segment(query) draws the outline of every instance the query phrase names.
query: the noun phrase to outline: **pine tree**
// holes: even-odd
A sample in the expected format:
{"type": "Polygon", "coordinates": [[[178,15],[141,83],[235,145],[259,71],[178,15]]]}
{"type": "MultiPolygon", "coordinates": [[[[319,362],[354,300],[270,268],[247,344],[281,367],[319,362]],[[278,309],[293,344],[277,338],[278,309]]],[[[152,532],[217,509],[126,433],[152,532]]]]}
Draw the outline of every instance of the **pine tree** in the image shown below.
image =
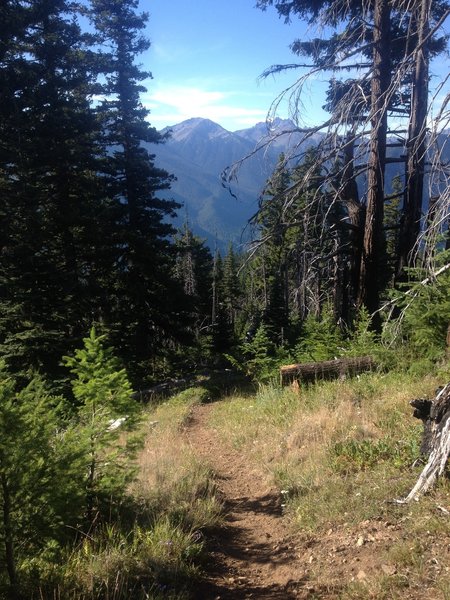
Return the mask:
{"type": "Polygon", "coordinates": [[[85,338],[83,348],[76,350],[74,356],[64,356],[64,363],[74,376],[71,382],[73,393],[78,405],[77,412],[80,437],[86,442],[85,486],[86,494],[85,504],[87,521],[90,526],[100,514],[106,515],[111,512],[111,506],[120,501],[127,485],[134,476],[134,470],[130,461],[136,448],[134,441],[131,437],[126,444],[119,444],[118,439],[122,428],[116,426],[124,422],[126,429],[131,429],[136,425],[138,413],[136,403],[132,398],[132,388],[125,371],[119,364],[111,348],[104,346],[105,336],[98,336],[92,327],[89,337],[85,338]]]}
{"type": "Polygon", "coordinates": [[[212,310],[213,260],[209,250],[201,239],[194,235],[187,222],[186,222],[175,237],[174,244],[176,253],[175,276],[182,286],[186,297],[184,302],[186,315],[190,314],[190,321],[189,325],[199,342],[201,337],[210,336],[212,332],[212,310]]]}
{"type": "Polygon", "coordinates": [[[115,341],[126,360],[136,366],[136,374],[141,378],[150,371],[152,358],[183,328],[177,315],[176,296],[176,285],[173,279],[173,258],[169,237],[174,231],[168,220],[178,206],[175,202],[158,198],[158,193],[169,188],[172,178],[166,171],[155,166],[154,155],[149,152],[149,145],[159,144],[165,139],[147,122],[148,112],[140,103],[140,93],[146,89],[141,83],[151,75],[135,64],[136,57],[151,45],[141,34],[148,16],[136,12],[138,0],[91,0],[90,15],[102,53],[106,81],[102,85],[102,93],[105,98],[98,109],[103,128],[103,144],[109,155],[105,171],[110,194],[121,209],[117,224],[117,234],[120,245],[117,260],[117,293],[112,305],[110,318],[115,341]]]}
{"type": "Polygon", "coordinates": [[[79,476],[81,452],[79,442],[75,444],[68,429],[64,430],[58,412],[58,399],[50,396],[42,379],[36,375],[27,386],[21,388],[7,371],[3,361],[0,365],[0,503],[1,509],[0,530],[2,569],[6,567],[9,583],[9,597],[15,600],[21,596],[22,581],[20,565],[24,559],[31,560],[49,544],[57,542],[61,544],[73,537],[72,528],[76,528],[82,514],[82,481],[79,476]]]}
{"type": "Polygon", "coordinates": [[[226,256],[223,261],[223,278],[221,288],[221,299],[226,319],[231,331],[236,335],[237,318],[240,311],[242,294],[238,271],[239,265],[239,258],[230,242],[226,256]]]}
{"type": "Polygon", "coordinates": [[[25,372],[28,367],[40,368],[54,376],[59,376],[59,357],[78,341],[91,320],[100,317],[103,298],[100,282],[111,266],[104,261],[104,246],[109,236],[105,232],[104,216],[107,211],[98,176],[98,123],[90,105],[97,73],[92,65],[87,46],[89,38],[82,34],[71,5],[64,0],[53,2],[38,0],[31,4],[7,3],[3,11],[18,9],[19,18],[14,37],[5,44],[1,73],[4,79],[6,100],[0,112],[3,145],[0,155],[0,183],[2,190],[2,210],[6,217],[2,225],[3,260],[0,266],[0,300],[1,304],[0,337],[3,343],[2,352],[14,370],[25,372]]]}
{"type": "Polygon", "coordinates": [[[260,200],[258,212],[254,220],[255,224],[258,228],[258,244],[263,241],[252,262],[252,268],[261,275],[256,279],[262,285],[260,303],[261,318],[275,342],[280,343],[289,322],[289,298],[288,277],[290,253],[289,242],[295,235],[291,228],[287,229],[291,219],[285,215],[284,206],[285,199],[291,180],[291,174],[285,164],[285,156],[281,155],[273,174],[267,183],[260,200]]]}

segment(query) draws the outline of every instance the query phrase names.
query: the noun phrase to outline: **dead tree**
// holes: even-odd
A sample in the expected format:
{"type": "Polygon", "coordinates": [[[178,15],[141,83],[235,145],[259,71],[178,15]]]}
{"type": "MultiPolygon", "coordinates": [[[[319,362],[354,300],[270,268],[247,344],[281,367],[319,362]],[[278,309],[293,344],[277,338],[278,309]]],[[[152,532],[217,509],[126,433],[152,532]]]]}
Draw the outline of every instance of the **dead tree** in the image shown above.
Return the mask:
{"type": "Polygon", "coordinates": [[[392,80],[390,54],[390,29],[391,9],[388,0],[377,0],[374,7],[373,48],[373,70],[371,82],[371,102],[370,119],[371,127],[368,164],[368,179],[367,202],[362,256],[358,294],[358,307],[366,306],[370,313],[375,313],[374,323],[379,330],[381,325],[377,311],[379,307],[380,279],[380,262],[384,250],[382,242],[383,238],[382,234],[384,203],[384,187],[388,122],[389,92],[392,80]]]}
{"type": "Polygon", "coordinates": [[[424,424],[424,431],[421,452],[428,456],[428,460],[412,490],[404,499],[396,500],[398,504],[405,504],[417,499],[434,485],[438,477],[444,473],[450,452],[450,382],[443,387],[439,388],[433,400],[420,399],[411,401],[411,405],[415,408],[414,416],[422,420],[424,424]]]}
{"type": "Polygon", "coordinates": [[[334,379],[348,375],[354,375],[374,369],[375,363],[373,359],[368,355],[363,357],[355,357],[343,358],[325,361],[297,364],[282,366],[280,369],[280,377],[282,386],[296,381],[303,382],[314,381],[318,379],[334,379]]]}

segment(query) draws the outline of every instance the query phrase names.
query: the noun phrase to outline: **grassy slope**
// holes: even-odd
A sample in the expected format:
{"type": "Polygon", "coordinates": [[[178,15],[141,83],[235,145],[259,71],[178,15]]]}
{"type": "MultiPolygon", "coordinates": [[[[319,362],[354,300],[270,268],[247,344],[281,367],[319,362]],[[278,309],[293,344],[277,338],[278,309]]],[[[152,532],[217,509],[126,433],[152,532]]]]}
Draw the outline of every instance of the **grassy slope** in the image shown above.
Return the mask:
{"type": "MultiPolygon", "coordinates": [[[[431,494],[409,507],[399,507],[389,501],[407,494],[421,468],[411,466],[418,454],[422,425],[413,418],[409,400],[432,394],[448,375],[419,377],[395,373],[389,374],[366,374],[352,380],[320,383],[298,391],[265,386],[255,394],[231,395],[212,405],[212,424],[229,444],[230,439],[250,463],[261,465],[283,499],[284,513],[297,540],[297,551],[304,559],[304,579],[309,582],[308,598],[351,600],[408,598],[413,599],[450,599],[449,547],[450,519],[439,507],[450,507],[450,484],[443,480],[431,494]]],[[[190,597],[189,589],[199,576],[210,530],[221,526],[221,506],[215,495],[214,476],[208,465],[201,464],[187,444],[183,432],[194,404],[208,400],[207,392],[197,387],[147,410],[144,421],[145,444],[139,458],[140,476],[133,489],[135,524],[124,533],[120,527],[111,526],[93,540],[87,539],[68,559],[58,598],[121,600],[127,598],[178,599],[190,597]]]]}
{"type": "Polygon", "coordinates": [[[348,599],[379,598],[450,598],[450,563],[448,551],[449,517],[439,507],[450,507],[450,484],[444,480],[432,494],[408,507],[398,507],[390,501],[407,494],[422,467],[411,467],[418,455],[422,425],[413,418],[409,401],[414,398],[432,395],[443,379],[431,376],[417,378],[404,374],[386,374],[368,374],[352,380],[322,383],[296,392],[289,389],[262,388],[255,397],[234,397],[215,406],[214,425],[253,461],[263,464],[284,500],[285,515],[299,536],[298,551],[305,553],[305,573],[315,591],[311,597],[348,599]]]}
{"type": "Polygon", "coordinates": [[[199,568],[204,552],[204,531],[221,524],[221,505],[216,498],[213,477],[208,467],[199,463],[183,439],[183,431],[193,405],[201,401],[205,393],[203,389],[193,389],[182,393],[157,406],[145,410],[142,428],[144,443],[138,459],[139,475],[121,512],[123,521],[107,524],[81,539],[76,547],[67,551],[59,568],[40,573],[41,583],[39,591],[33,598],[59,600],[179,600],[191,597],[188,589],[199,576],[199,568]]]}

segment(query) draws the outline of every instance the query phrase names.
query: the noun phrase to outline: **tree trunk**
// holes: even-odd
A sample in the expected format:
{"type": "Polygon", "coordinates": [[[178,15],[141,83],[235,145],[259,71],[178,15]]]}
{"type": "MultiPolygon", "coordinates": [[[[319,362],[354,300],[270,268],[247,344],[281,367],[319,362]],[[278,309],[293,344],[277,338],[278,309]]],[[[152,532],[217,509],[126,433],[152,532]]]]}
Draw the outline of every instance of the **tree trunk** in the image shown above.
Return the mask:
{"type": "Polygon", "coordinates": [[[350,301],[353,307],[357,304],[363,243],[365,215],[365,207],[361,204],[358,191],[354,169],[354,132],[351,132],[346,141],[343,158],[344,162],[342,181],[342,200],[346,208],[352,228],[350,235],[351,243],[349,285],[348,291],[350,301]]]}
{"type": "Polygon", "coordinates": [[[375,314],[373,323],[376,328],[380,327],[378,310],[380,299],[380,261],[383,255],[382,233],[383,223],[384,193],[384,177],[386,161],[388,90],[390,84],[391,76],[390,53],[390,8],[388,0],[376,0],[374,9],[373,56],[374,71],[371,83],[371,130],[368,165],[368,186],[366,215],[358,295],[358,307],[365,305],[371,314],[375,314]]]}
{"type": "Polygon", "coordinates": [[[426,158],[426,126],[428,106],[429,58],[428,45],[426,41],[429,34],[429,22],[430,0],[421,0],[413,18],[413,27],[417,32],[417,49],[415,57],[415,68],[413,73],[410,123],[409,127],[407,145],[406,191],[398,270],[400,275],[404,267],[413,266],[413,253],[420,231],[420,224],[423,200],[424,175],[426,158]]]}
{"type": "Polygon", "coordinates": [[[414,416],[422,420],[424,424],[424,433],[421,450],[425,454],[429,455],[428,460],[414,487],[404,499],[396,500],[398,504],[405,504],[415,500],[433,486],[438,477],[442,475],[446,467],[450,451],[450,382],[447,385],[439,389],[435,397],[432,401],[422,399],[414,400],[410,404],[415,408],[414,416]]]}
{"type": "Polygon", "coordinates": [[[347,358],[316,362],[297,364],[282,366],[280,370],[281,385],[285,385],[297,381],[305,382],[312,381],[319,379],[333,379],[347,375],[354,375],[362,372],[371,370],[375,367],[375,363],[372,358],[368,356],[363,357],[347,358]]]}

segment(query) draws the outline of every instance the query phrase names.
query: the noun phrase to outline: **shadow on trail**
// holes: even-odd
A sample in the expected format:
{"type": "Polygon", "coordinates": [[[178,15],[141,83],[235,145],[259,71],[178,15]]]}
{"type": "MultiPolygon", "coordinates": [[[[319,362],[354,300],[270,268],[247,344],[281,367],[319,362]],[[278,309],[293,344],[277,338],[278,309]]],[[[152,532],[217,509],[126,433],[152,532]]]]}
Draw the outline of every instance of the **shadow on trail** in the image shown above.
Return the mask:
{"type": "Polygon", "coordinates": [[[225,501],[225,510],[230,513],[234,512],[239,513],[267,514],[272,516],[281,517],[282,515],[282,510],[280,497],[277,494],[269,493],[261,497],[256,498],[244,497],[237,499],[225,501]]]}
{"type": "Polygon", "coordinates": [[[287,545],[275,543],[270,534],[266,534],[267,541],[257,541],[248,539],[248,530],[245,526],[246,514],[266,514],[276,518],[281,517],[282,511],[280,499],[277,495],[269,493],[257,498],[244,497],[225,500],[225,508],[227,525],[209,541],[209,560],[205,567],[209,577],[199,584],[193,593],[193,598],[201,600],[226,600],[250,598],[259,599],[288,600],[298,598],[298,590],[307,580],[288,581],[282,584],[276,582],[258,585],[254,575],[262,566],[276,569],[281,566],[291,564],[292,557],[287,545]],[[250,580],[239,567],[243,562],[246,566],[245,573],[249,567],[254,573],[250,580]],[[241,520],[243,525],[239,526],[241,520]]]}
{"type": "Polygon", "coordinates": [[[257,600],[261,599],[270,600],[294,600],[299,598],[297,590],[304,582],[298,582],[290,589],[286,586],[274,585],[262,587],[253,585],[237,585],[232,589],[225,581],[223,585],[213,583],[200,586],[193,592],[192,598],[195,600],[235,600],[252,599],[257,600]]]}

